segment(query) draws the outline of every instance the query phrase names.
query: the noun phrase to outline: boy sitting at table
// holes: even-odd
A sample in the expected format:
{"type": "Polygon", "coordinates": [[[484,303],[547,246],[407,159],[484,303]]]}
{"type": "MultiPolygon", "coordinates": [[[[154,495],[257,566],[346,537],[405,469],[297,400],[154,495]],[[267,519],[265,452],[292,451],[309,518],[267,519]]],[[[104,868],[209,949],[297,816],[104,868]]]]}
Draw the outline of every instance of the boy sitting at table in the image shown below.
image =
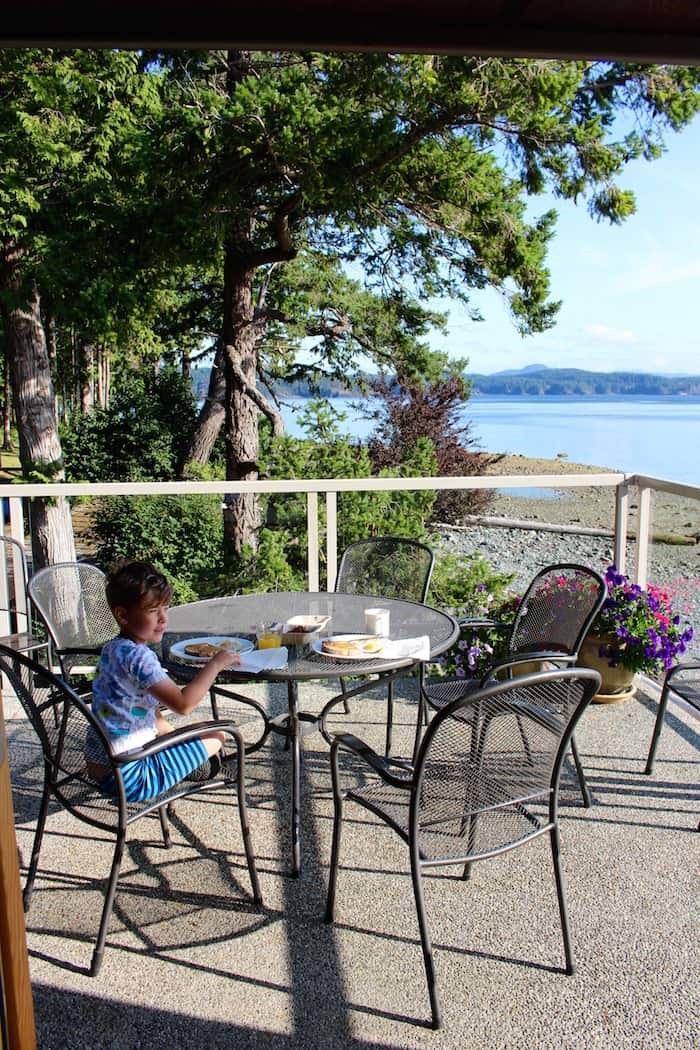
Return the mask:
{"type": "MultiPolygon", "coordinates": [[[[107,578],[106,597],[120,629],[119,635],[104,645],[93,686],[92,710],[105,732],[115,753],[121,754],[138,749],[173,728],[158,710],[160,704],[179,714],[188,714],[204,698],[219,672],[240,662],[238,654],[230,651],[217,651],[191,682],[181,688],[170,679],[150,645],[160,643],[167,625],[172,587],[164,575],[147,562],[133,561],[120,567],[107,578]]],[[[204,780],[216,775],[221,767],[221,752],[224,736],[221,732],[212,731],[121,767],[127,801],[141,801],[164,792],[182,780],[204,780]]],[[[99,760],[105,754],[94,730],[86,748],[88,774],[110,790],[110,767],[99,760]]]]}

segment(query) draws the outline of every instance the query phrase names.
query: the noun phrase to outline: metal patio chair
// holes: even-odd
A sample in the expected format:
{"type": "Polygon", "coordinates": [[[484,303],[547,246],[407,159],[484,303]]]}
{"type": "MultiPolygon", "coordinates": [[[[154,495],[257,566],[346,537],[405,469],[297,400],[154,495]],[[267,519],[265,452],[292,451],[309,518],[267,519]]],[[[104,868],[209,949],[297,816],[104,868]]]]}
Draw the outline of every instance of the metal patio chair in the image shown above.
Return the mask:
{"type": "Polygon", "coordinates": [[[47,651],[49,643],[40,627],[37,631],[36,617],[32,615],[32,607],[28,592],[29,569],[27,555],[23,544],[12,537],[0,535],[2,546],[0,553],[0,642],[19,652],[39,654],[47,651]]]}
{"type": "Polygon", "coordinates": [[[3,585],[0,597],[0,621],[3,635],[11,635],[30,632],[30,608],[27,592],[29,573],[27,558],[23,544],[10,536],[0,535],[0,540],[2,544],[0,570],[3,585]]]}
{"type": "MultiPolygon", "coordinates": [[[[382,597],[400,599],[424,603],[427,597],[434,564],[434,554],[430,547],[418,541],[400,537],[379,537],[360,540],[346,547],[342,554],[335,583],[335,591],[339,593],[365,594],[381,601],[382,597]]],[[[389,755],[391,750],[393,723],[393,681],[387,684],[387,709],[385,754],[389,755]]],[[[424,671],[421,663],[419,674],[419,689],[422,690],[424,671]]],[[[341,678],[341,689],[344,693],[346,688],[345,680],[341,678]]]]}
{"type": "MultiPolygon", "coordinates": [[[[547,566],[538,572],[527,587],[512,625],[507,629],[506,656],[493,663],[482,678],[435,678],[425,682],[420,700],[438,711],[462,696],[496,678],[509,677],[518,672],[518,665],[542,662],[550,666],[568,666],[577,662],[581,644],[605,601],[607,591],[604,577],[594,569],[573,563],[560,563],[547,566]]],[[[590,807],[591,799],[575,740],[572,734],[571,747],[584,805],[590,807]]],[[[462,625],[473,625],[475,630],[485,627],[504,627],[491,619],[461,620],[462,625]]],[[[419,728],[427,716],[425,710],[418,722],[419,728]]]]}
{"type": "Polygon", "coordinates": [[[668,705],[669,698],[672,693],[691,707],[700,712],[700,662],[690,662],[682,664],[678,664],[667,671],[664,680],[644,774],[652,774],[658,744],[668,705]]]}
{"type": "Polygon", "coordinates": [[[106,576],[97,566],[81,562],[60,562],[36,572],[29,580],[28,591],[31,600],[46,628],[51,639],[52,665],[66,679],[95,671],[103,645],[118,633],[117,624],[107,601],[105,590],[106,576]]]}
{"type": "Polygon", "coordinates": [[[128,828],[141,817],[158,812],[166,850],[171,845],[167,809],[176,799],[206,791],[236,790],[243,842],[256,907],[260,908],[262,902],[247,818],[244,784],[244,752],[242,739],[234,724],[223,720],[190,724],[157,738],[141,749],[125,755],[113,755],[106,736],[87,704],[65,681],[38,663],[0,644],[0,670],[7,676],[39,740],[43,755],[43,788],[32,852],[23,893],[25,911],[29,910],[49,807],[53,801],[90,826],[115,838],[114,853],[106,889],[97,939],[90,967],[90,975],[95,976],[100,969],[128,828]],[[121,767],[126,763],[169,748],[208,730],[221,730],[227,734],[227,745],[234,753],[222,765],[222,771],[208,781],[182,781],[170,790],[143,802],[126,802],[121,767]],[[88,729],[102,745],[105,765],[109,766],[114,785],[109,792],[88,776],[85,752],[88,729]]]}
{"type": "MultiPolygon", "coordinates": [[[[334,828],[325,921],[333,922],[344,800],[358,803],[393,829],[407,845],[434,1028],[441,1027],[442,1017],[422,884],[424,869],[455,864],[463,867],[463,878],[469,879],[472,862],[496,856],[549,833],[560,914],[567,975],[575,972],[559,853],[558,798],[561,765],[575,725],[600,685],[600,673],[588,669],[576,668],[547,671],[492,684],[449,703],[433,718],[422,739],[415,764],[381,757],[353,734],[335,734],[330,747],[334,802],[334,828]],[[362,782],[343,793],[339,779],[351,774],[339,767],[340,751],[351,753],[354,773],[362,782]],[[358,761],[370,768],[358,769],[358,761]]],[[[363,821],[355,829],[371,826],[363,821]]]]}

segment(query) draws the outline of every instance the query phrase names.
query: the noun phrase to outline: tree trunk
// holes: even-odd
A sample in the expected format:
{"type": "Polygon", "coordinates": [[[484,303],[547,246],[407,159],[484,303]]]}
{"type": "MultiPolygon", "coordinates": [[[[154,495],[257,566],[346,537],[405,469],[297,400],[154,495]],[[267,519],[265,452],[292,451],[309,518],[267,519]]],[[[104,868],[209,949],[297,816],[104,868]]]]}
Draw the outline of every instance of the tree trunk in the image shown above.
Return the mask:
{"type": "Polygon", "coordinates": [[[52,314],[48,314],[46,320],[45,327],[47,342],[47,349],[50,371],[52,377],[54,390],[54,414],[57,420],[59,418],[58,411],[59,413],[58,399],[56,395],[57,355],[56,322],[52,314]]]}
{"type": "Polygon", "coordinates": [[[94,405],[94,378],[95,346],[83,343],[81,346],[80,361],[80,370],[81,384],[80,395],[81,413],[85,414],[91,410],[94,405]]]}
{"type": "MultiPolygon", "coordinates": [[[[0,260],[0,288],[11,292],[11,302],[23,304],[11,306],[4,299],[2,306],[13,385],[13,390],[19,438],[19,453],[23,476],[28,479],[36,474],[50,481],[64,481],[62,454],[54,408],[54,399],[45,334],[41,320],[38,290],[33,282],[26,290],[22,288],[20,269],[22,254],[20,249],[9,248],[0,260]]],[[[76,560],[76,556],[69,503],[63,497],[56,499],[34,500],[31,507],[34,571],[54,562],[76,560]]]]}
{"type": "MultiPolygon", "coordinates": [[[[256,338],[254,324],[253,278],[255,270],[250,261],[250,252],[247,246],[241,247],[241,243],[229,242],[225,248],[224,271],[224,349],[226,392],[226,480],[257,480],[259,447],[258,424],[258,408],[245,391],[245,385],[255,387],[257,377],[256,338]]],[[[239,556],[246,546],[257,550],[257,535],[261,522],[258,500],[254,495],[245,494],[229,500],[224,516],[225,547],[239,556]]]]}
{"type": "Polygon", "coordinates": [[[109,367],[110,357],[108,348],[100,345],[97,350],[96,385],[96,396],[98,405],[104,409],[108,406],[109,396],[109,386],[110,372],[109,367]]]}
{"type": "Polygon", "coordinates": [[[226,381],[223,368],[224,360],[223,348],[221,343],[217,348],[210,376],[207,394],[199,414],[184,460],[185,466],[190,463],[203,465],[208,463],[216,441],[223,425],[225,417],[224,401],[226,390],[226,381]]]}
{"type": "Polygon", "coordinates": [[[14,452],[14,447],[11,430],[12,416],[12,400],[9,361],[6,360],[4,374],[4,394],[3,417],[3,439],[2,450],[8,452],[14,452]]]}

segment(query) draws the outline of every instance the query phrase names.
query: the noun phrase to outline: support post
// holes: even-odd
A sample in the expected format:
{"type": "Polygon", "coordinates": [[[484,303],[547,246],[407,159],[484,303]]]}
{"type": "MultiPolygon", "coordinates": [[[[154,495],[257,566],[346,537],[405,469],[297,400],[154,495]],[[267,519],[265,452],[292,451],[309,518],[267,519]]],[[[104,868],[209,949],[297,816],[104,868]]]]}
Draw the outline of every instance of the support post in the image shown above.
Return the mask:
{"type": "Polygon", "coordinates": [[[326,494],[326,544],[327,566],[327,579],[326,588],[329,592],[334,590],[337,572],[337,493],[329,491],[326,494]]]}
{"type": "Polygon", "coordinates": [[[629,507],[629,482],[625,481],[616,486],[614,552],[614,562],[619,572],[624,574],[626,570],[626,554],[629,507]]]}
{"type": "Polygon", "coordinates": [[[635,580],[640,587],[646,587],[648,580],[648,568],[649,544],[651,521],[651,500],[652,492],[651,488],[645,485],[639,485],[639,501],[635,580]]]}
{"type": "Polygon", "coordinates": [[[307,524],[308,546],[308,592],[314,592],[319,590],[319,540],[318,517],[318,492],[308,492],[307,497],[307,524]]]}

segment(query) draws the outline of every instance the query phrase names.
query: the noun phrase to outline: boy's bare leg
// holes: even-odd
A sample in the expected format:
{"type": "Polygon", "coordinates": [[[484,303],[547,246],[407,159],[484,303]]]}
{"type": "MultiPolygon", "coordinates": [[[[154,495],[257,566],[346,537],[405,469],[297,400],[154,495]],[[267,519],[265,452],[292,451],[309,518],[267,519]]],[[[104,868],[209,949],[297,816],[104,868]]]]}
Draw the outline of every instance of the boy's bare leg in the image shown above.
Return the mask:
{"type": "MultiPolygon", "coordinates": [[[[218,731],[213,731],[210,733],[205,733],[201,735],[200,739],[206,749],[208,756],[215,754],[222,750],[224,742],[224,734],[218,731]]],[[[156,719],[156,729],[159,736],[173,731],[174,727],[159,713],[156,719]]]]}

